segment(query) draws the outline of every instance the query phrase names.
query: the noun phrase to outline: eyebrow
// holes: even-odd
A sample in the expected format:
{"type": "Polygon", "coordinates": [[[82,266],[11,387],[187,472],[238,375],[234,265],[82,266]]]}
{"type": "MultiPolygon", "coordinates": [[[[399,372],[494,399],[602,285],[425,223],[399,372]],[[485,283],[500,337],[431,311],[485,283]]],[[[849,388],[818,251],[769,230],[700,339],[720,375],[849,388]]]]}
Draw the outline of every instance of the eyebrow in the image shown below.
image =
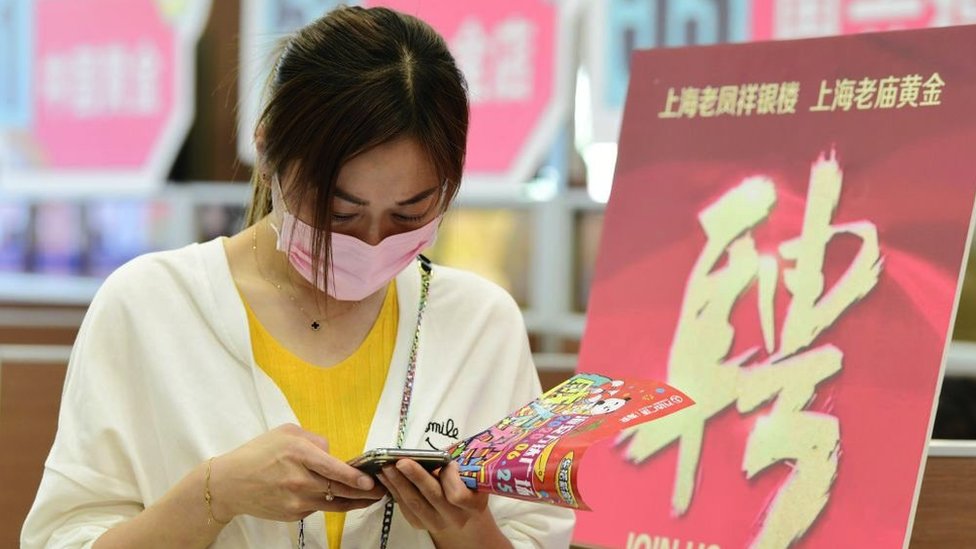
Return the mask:
{"type": "MultiPolygon", "coordinates": [[[[415,204],[424,200],[439,190],[441,186],[437,185],[419,193],[411,198],[401,201],[396,202],[396,206],[406,206],[415,204]]],[[[336,197],[360,206],[368,206],[369,202],[363,199],[347,193],[339,188],[335,188],[335,195],[336,197]]]]}

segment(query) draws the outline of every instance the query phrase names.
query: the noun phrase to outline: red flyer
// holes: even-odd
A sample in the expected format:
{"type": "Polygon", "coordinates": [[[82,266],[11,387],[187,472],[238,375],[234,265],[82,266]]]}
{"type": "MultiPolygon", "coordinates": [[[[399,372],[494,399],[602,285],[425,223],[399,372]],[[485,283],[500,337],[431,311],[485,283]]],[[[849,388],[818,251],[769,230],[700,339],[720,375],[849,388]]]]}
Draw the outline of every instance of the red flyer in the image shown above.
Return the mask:
{"type": "Polygon", "coordinates": [[[976,184],[976,56],[976,27],[955,27],[794,41],[644,51],[636,53],[621,133],[614,185],[608,207],[580,359],[581,370],[600,368],[609,377],[658,379],[679,388],[697,403],[685,412],[630,428],[612,441],[590,447],[579,485],[593,511],[578,514],[575,543],[597,547],[709,549],[900,548],[907,546],[969,240],[976,184]]]}
{"type": "Polygon", "coordinates": [[[462,478],[468,487],[504,496],[573,508],[588,509],[577,486],[578,473],[584,453],[594,442],[619,434],[623,429],[662,418],[692,405],[692,400],[676,389],[655,381],[615,379],[598,374],[577,374],[486,430],[451,447],[448,451],[460,467],[462,478]]]}

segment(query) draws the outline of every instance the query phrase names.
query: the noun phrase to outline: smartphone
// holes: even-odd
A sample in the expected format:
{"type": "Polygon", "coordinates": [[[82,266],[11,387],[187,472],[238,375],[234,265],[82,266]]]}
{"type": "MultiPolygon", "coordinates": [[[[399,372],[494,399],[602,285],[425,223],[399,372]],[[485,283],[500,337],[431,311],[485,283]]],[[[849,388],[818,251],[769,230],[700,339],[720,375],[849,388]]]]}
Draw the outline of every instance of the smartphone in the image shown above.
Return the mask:
{"type": "Polygon", "coordinates": [[[374,475],[380,471],[383,466],[395,463],[397,460],[407,458],[415,461],[430,473],[447,464],[451,461],[450,455],[446,452],[438,450],[418,449],[378,448],[366,452],[348,462],[352,466],[368,474],[374,475]]]}

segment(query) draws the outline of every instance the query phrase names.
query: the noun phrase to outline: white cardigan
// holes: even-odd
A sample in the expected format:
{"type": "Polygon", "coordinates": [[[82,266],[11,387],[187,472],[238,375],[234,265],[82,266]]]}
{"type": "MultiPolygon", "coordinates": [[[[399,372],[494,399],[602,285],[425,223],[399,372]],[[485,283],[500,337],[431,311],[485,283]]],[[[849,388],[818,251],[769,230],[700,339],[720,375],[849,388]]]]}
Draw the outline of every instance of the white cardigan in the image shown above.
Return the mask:
{"type": "MultiPolygon", "coordinates": [[[[176,250],[145,255],[126,264],[107,279],[88,310],[70,359],[61,406],[58,430],[36,498],[22,531],[22,547],[88,548],[99,535],[156,501],[194,467],[211,456],[227,452],[282,423],[299,423],[281,391],[254,361],[244,307],[232,278],[221,239],[176,250]]],[[[482,430],[538,395],[540,390],[519,308],[504,290],[472,274],[435,265],[422,326],[415,383],[406,436],[406,447],[441,447],[482,430]]],[[[420,286],[419,266],[412,264],[396,277],[400,316],[393,358],[365,448],[393,446],[410,345],[415,329],[420,286]]],[[[489,506],[499,526],[516,547],[568,547],[575,517],[570,510],[491,496],[489,506]]],[[[297,523],[281,523],[244,516],[233,519],[211,547],[220,548],[294,548],[297,523]]],[[[345,548],[378,547],[383,504],[347,513],[342,542],[345,548]]],[[[413,529],[397,510],[391,532],[390,547],[433,548],[429,534],[413,529]]],[[[306,521],[306,548],[326,547],[322,515],[306,521]]]]}

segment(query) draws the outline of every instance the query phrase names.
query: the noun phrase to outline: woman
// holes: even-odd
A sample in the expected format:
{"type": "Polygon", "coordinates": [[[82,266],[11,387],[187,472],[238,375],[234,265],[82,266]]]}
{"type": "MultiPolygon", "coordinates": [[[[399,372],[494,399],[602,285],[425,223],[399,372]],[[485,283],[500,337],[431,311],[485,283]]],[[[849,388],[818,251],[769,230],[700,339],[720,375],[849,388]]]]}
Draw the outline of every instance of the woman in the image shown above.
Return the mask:
{"type": "Polygon", "coordinates": [[[420,20],[385,9],[343,8],[307,26],[287,41],[274,71],[256,134],[258,154],[248,228],[235,236],[136,259],[110,276],[92,303],[70,360],[58,431],[37,497],[22,533],[23,547],[340,547],[566,547],[574,518],[569,511],[468,491],[454,463],[433,476],[408,459],[382,471],[375,480],[344,463],[364,450],[377,447],[444,447],[491,424],[540,392],[519,310],[506,292],[475,276],[418,260],[418,252],[431,243],[442,215],[458,191],[465,150],[468,110],[463,80],[441,37],[420,20]]]}

